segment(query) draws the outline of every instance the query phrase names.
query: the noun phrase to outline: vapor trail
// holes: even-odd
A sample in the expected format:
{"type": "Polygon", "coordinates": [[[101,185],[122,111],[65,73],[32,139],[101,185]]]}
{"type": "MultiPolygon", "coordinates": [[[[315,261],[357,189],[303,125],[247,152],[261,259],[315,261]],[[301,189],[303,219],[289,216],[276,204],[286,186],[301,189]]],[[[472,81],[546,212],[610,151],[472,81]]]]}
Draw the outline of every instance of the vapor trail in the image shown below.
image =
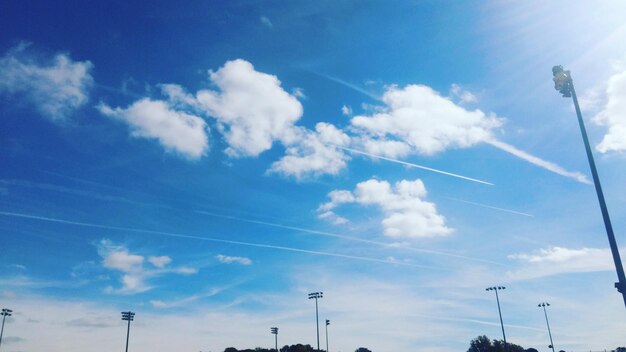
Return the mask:
{"type": "Polygon", "coordinates": [[[529,217],[533,217],[533,215],[508,209],[496,207],[479,203],[449,197],[445,197],[451,200],[457,201],[482,207],[492,209],[506,212],[510,213],[529,217]]]}
{"type": "Polygon", "coordinates": [[[562,176],[564,176],[585,184],[592,184],[585,175],[579,172],[575,172],[569,171],[558,165],[552,162],[541,159],[504,142],[493,139],[485,140],[485,142],[495,147],[520,158],[530,163],[562,176]]]}
{"type": "Polygon", "coordinates": [[[338,148],[357,154],[359,154],[371,157],[396,163],[411,167],[422,169],[429,171],[446,175],[470,181],[488,185],[495,185],[492,183],[488,182],[456,174],[416,164],[406,162],[399,160],[377,155],[354,149],[350,148],[333,145],[338,148]]]}
{"type": "Polygon", "coordinates": [[[221,239],[184,234],[151,230],[124,227],[90,223],[80,222],[69,220],[17,213],[7,212],[0,211],[0,215],[21,218],[78,226],[96,228],[119,231],[126,231],[163,236],[168,237],[190,239],[229,244],[239,245],[259,248],[270,249],[318,255],[348,259],[412,267],[428,269],[442,270],[442,268],[421,265],[374,258],[318,251],[289,247],[248,242],[221,239]]]}
{"type": "Polygon", "coordinates": [[[439,255],[480,262],[499,265],[503,265],[501,263],[479,258],[475,258],[451,253],[417,248],[405,246],[400,246],[393,244],[350,236],[343,235],[327,232],[296,227],[274,223],[256,220],[247,219],[238,217],[215,213],[205,211],[197,210],[197,213],[214,217],[255,224],[297,231],[312,234],[328,237],[371,244],[391,248],[400,248],[418,252],[439,255]]]}

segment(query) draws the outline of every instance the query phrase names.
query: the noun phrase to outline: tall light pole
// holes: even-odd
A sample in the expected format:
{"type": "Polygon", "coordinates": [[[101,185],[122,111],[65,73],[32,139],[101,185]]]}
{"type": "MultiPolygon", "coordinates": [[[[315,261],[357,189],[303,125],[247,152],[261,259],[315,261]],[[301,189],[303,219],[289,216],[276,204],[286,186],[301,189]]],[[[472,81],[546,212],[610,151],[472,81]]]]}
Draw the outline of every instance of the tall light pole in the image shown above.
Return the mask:
{"type": "Polygon", "coordinates": [[[5,322],[5,317],[13,315],[10,313],[14,312],[10,309],[4,308],[1,309],[0,315],[2,315],[2,327],[0,330],[0,345],[1,345],[3,333],[4,326],[5,322]]]}
{"type": "Polygon", "coordinates": [[[326,352],[329,352],[328,335],[328,325],[330,325],[330,320],[326,319],[325,322],[326,331],[325,329],[326,345],[326,352]]]}
{"type": "Polygon", "coordinates": [[[494,287],[490,287],[486,288],[486,291],[493,291],[495,292],[498,308],[499,315],[502,331],[505,348],[505,350],[508,350],[505,333],[502,317],[500,305],[499,300],[498,291],[506,289],[506,287],[502,286],[492,286],[494,287]]]}
{"type": "Polygon", "coordinates": [[[550,304],[546,302],[543,302],[539,304],[538,307],[543,307],[544,314],[546,322],[550,340],[550,344],[549,348],[551,348],[553,352],[555,352],[555,348],[554,347],[552,338],[549,324],[548,319],[546,308],[548,306],[550,306],[550,304]]]}
{"type": "Polygon", "coordinates": [[[317,351],[319,351],[319,326],[318,307],[318,299],[323,297],[323,292],[312,292],[314,293],[309,293],[308,298],[311,299],[315,299],[316,314],[316,318],[317,338],[317,351]]]}
{"type": "Polygon", "coordinates": [[[277,352],[278,352],[278,345],[277,341],[278,329],[277,327],[271,327],[271,333],[275,335],[275,347],[277,352]]]}
{"type": "Polygon", "coordinates": [[[121,312],[123,321],[128,321],[127,331],[126,348],[126,352],[128,352],[129,334],[130,326],[130,322],[134,320],[135,313],[130,311],[126,312],[121,312]]]}
{"type": "Polygon", "coordinates": [[[565,97],[572,97],[576,112],[589,163],[593,178],[595,187],[603,218],[618,278],[618,282],[614,284],[618,291],[622,294],[625,306],[626,304],[626,279],[619,252],[604,197],[588,138],[574,87],[572,78],[569,70],[565,71],[562,66],[554,66],[552,69],[555,88],[565,97]]]}

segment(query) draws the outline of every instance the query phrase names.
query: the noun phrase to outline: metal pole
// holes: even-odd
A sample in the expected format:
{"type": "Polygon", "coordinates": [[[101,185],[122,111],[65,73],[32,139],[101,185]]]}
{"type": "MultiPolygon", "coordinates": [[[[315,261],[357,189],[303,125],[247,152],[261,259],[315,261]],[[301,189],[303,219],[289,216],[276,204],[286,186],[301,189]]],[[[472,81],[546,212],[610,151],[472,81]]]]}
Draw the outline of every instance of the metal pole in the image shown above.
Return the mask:
{"type": "Polygon", "coordinates": [[[505,347],[505,350],[507,350],[507,345],[504,327],[503,325],[503,321],[502,317],[501,310],[499,302],[498,290],[497,288],[493,291],[495,291],[497,302],[499,314],[503,336],[504,343],[505,347]]]}
{"type": "Polygon", "coordinates": [[[5,322],[5,318],[7,317],[3,314],[2,313],[3,317],[2,322],[2,327],[0,331],[0,347],[1,345],[2,339],[4,326],[5,322]]]}
{"type": "Polygon", "coordinates": [[[319,298],[315,297],[316,309],[316,318],[317,336],[317,351],[319,352],[319,326],[318,309],[318,299],[319,298]]]}
{"type": "Polygon", "coordinates": [[[130,324],[131,320],[129,318],[128,320],[127,331],[126,348],[126,352],[128,352],[129,336],[130,324]]]}
{"type": "Polygon", "coordinates": [[[275,348],[277,352],[278,352],[277,336],[277,332],[275,335],[275,348]]]}
{"type": "Polygon", "coordinates": [[[5,320],[7,316],[11,316],[13,311],[11,309],[3,308],[1,309],[0,315],[2,315],[2,326],[0,330],[0,345],[1,345],[3,333],[4,326],[5,324],[5,320]]]}
{"type": "Polygon", "coordinates": [[[605,227],[618,277],[618,282],[614,284],[618,291],[622,294],[625,306],[626,306],[626,279],[618,248],[611,223],[610,218],[603,193],[589,141],[574,87],[572,78],[569,71],[565,71],[559,66],[554,66],[553,71],[555,84],[555,88],[561,92],[565,98],[571,94],[575,108],[591,171],[605,227]]]}
{"type": "Polygon", "coordinates": [[[546,306],[546,305],[549,306],[549,304],[547,303],[543,303],[539,305],[542,307],[543,307],[545,319],[546,321],[547,327],[549,334],[550,342],[550,346],[553,352],[555,352],[555,350],[552,337],[547,315],[546,306]]]}
{"type": "Polygon", "coordinates": [[[329,352],[328,335],[328,326],[330,323],[330,322],[327,318],[326,320],[325,329],[326,345],[326,352],[329,352]]]}

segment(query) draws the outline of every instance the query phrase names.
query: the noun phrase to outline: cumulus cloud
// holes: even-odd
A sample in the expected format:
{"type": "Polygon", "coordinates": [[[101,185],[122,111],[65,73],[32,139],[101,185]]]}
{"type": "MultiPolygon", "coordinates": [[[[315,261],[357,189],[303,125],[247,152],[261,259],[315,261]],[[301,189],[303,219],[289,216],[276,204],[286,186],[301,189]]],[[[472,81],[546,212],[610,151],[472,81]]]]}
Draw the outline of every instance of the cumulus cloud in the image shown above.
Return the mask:
{"type": "Polygon", "coordinates": [[[93,66],[90,61],[74,61],[66,54],[58,54],[50,59],[43,59],[28,52],[29,45],[23,43],[9,50],[0,60],[0,94],[12,96],[23,99],[25,103],[31,105],[42,115],[56,122],[61,122],[65,120],[77,109],[84,105],[89,99],[89,91],[93,84],[93,79],[90,73],[93,66]]]}
{"type": "Polygon", "coordinates": [[[137,101],[127,108],[113,108],[103,103],[99,104],[97,108],[103,115],[117,119],[124,122],[130,126],[132,137],[155,139],[167,150],[173,151],[192,159],[197,159],[205,155],[208,149],[208,137],[207,132],[208,128],[203,118],[174,109],[164,101],[145,99],[137,101]]]}
{"type": "Polygon", "coordinates": [[[366,150],[371,153],[381,154],[388,157],[397,157],[406,152],[406,147],[398,149],[398,142],[409,145],[411,150],[423,155],[432,155],[443,151],[449,148],[466,148],[488,139],[492,134],[492,130],[502,125],[501,120],[494,115],[488,115],[479,110],[469,111],[457,105],[449,99],[442,96],[429,87],[421,85],[409,85],[403,88],[395,86],[388,87],[382,98],[385,105],[381,111],[375,112],[372,116],[359,115],[351,118],[351,125],[356,132],[363,135],[363,148],[375,146],[377,150],[366,150]],[[370,139],[378,143],[367,143],[370,139]],[[396,143],[379,143],[391,141],[396,143]]]}
{"type": "Polygon", "coordinates": [[[104,239],[99,242],[97,249],[99,254],[102,258],[102,264],[104,268],[119,272],[121,275],[119,279],[121,286],[120,288],[107,287],[106,292],[110,293],[127,294],[134,294],[144,292],[154,288],[146,282],[151,278],[157,277],[169,273],[174,273],[187,275],[196,273],[197,269],[186,267],[167,269],[166,266],[172,262],[170,256],[149,256],[147,261],[158,269],[150,269],[145,267],[145,257],[141,255],[131,253],[128,249],[123,246],[115,244],[108,240],[104,239]]]}
{"type": "Polygon", "coordinates": [[[509,259],[518,261],[524,265],[522,268],[508,273],[509,276],[514,279],[528,279],[567,273],[606,271],[614,269],[611,259],[611,254],[609,249],[590,248],[572,249],[554,246],[553,247],[543,248],[530,253],[524,253],[512,254],[508,256],[509,259]]]}
{"type": "Polygon", "coordinates": [[[594,118],[594,122],[600,125],[608,127],[608,130],[600,143],[595,147],[599,152],[604,153],[613,151],[618,152],[626,151],[626,70],[614,75],[609,79],[606,91],[607,100],[606,104],[603,108],[594,118]]]}
{"type": "Polygon", "coordinates": [[[226,62],[223,67],[216,71],[209,73],[211,81],[218,87],[220,91],[204,90],[197,92],[196,96],[198,107],[217,120],[219,128],[229,146],[226,151],[232,157],[251,156],[257,156],[261,153],[271,148],[274,141],[279,140],[289,142],[295,138],[293,131],[294,123],[302,116],[303,108],[297,98],[283,90],[280,82],[276,76],[256,71],[251,63],[240,59],[226,62]]]}
{"type": "Polygon", "coordinates": [[[246,257],[230,256],[220,254],[216,256],[216,258],[219,262],[227,264],[232,264],[234,263],[242,265],[250,265],[252,264],[252,260],[246,257]]]}
{"type": "Polygon", "coordinates": [[[350,141],[350,137],[334,126],[327,123],[318,123],[313,131],[302,129],[298,129],[296,133],[300,137],[295,139],[286,148],[286,155],[279,160],[273,163],[269,171],[279,173],[301,179],[308,175],[318,176],[324,174],[336,175],[346,167],[349,158],[340,147],[348,145],[350,141]]]}
{"type": "Polygon", "coordinates": [[[451,234],[454,230],[446,226],[444,217],[437,212],[435,204],[424,200],[428,194],[422,181],[418,179],[413,181],[403,180],[396,183],[392,187],[389,182],[372,179],[358,183],[354,191],[338,190],[333,191],[328,194],[329,202],[320,205],[318,209],[320,217],[336,221],[334,210],[342,204],[354,203],[367,206],[372,205],[379,207],[385,215],[382,224],[386,236],[398,238],[414,238],[443,236],[451,234]]]}

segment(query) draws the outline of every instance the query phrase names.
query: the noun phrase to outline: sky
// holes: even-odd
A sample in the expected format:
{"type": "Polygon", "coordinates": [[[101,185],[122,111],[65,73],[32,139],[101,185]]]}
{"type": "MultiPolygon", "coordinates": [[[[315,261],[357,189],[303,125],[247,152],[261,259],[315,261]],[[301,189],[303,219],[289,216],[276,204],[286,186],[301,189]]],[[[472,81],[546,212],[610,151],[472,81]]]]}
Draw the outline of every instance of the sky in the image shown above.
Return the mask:
{"type": "Polygon", "coordinates": [[[4,323],[2,351],[111,351],[125,348],[127,326],[119,312],[134,311],[129,349],[133,351],[222,351],[226,348],[274,347],[270,327],[279,327],[278,344],[317,344],[315,306],[308,293],[324,292],[319,300],[320,348],[348,352],[364,346],[373,351],[465,351],[474,337],[503,338],[493,286],[507,287],[498,293],[507,341],[548,352],[549,338],[541,302],[550,302],[547,312],[556,350],[601,351],[625,346],[626,312],[622,297],[613,287],[617,279],[573,104],[554,90],[551,67],[559,64],[572,72],[620,252],[626,253],[626,23],[626,4],[621,1],[365,1],[76,1],[0,1],[0,307],[14,310],[4,323]]]}

